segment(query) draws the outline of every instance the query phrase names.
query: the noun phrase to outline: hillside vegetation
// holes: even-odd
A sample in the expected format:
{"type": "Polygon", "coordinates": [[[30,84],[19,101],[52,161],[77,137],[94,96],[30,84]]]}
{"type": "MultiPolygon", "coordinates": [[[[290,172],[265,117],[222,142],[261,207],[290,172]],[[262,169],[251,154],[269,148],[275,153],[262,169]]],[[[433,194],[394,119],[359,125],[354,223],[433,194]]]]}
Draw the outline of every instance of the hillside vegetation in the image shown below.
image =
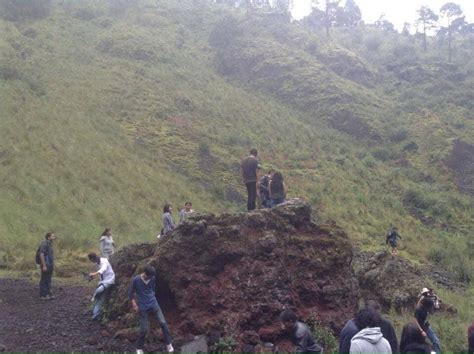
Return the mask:
{"type": "Polygon", "coordinates": [[[381,249],[389,223],[398,225],[403,237],[402,255],[418,262],[433,261],[450,269],[459,280],[468,281],[474,276],[470,237],[474,224],[472,209],[474,124],[473,107],[473,45],[458,43],[458,50],[451,63],[437,46],[424,54],[413,36],[389,33],[370,26],[334,30],[331,37],[263,11],[247,12],[201,1],[151,1],[129,2],[121,7],[91,0],[54,2],[50,10],[39,17],[3,15],[0,43],[0,151],[2,204],[0,210],[0,236],[10,267],[32,267],[34,248],[47,230],[54,229],[60,236],[60,255],[77,254],[95,247],[99,233],[107,226],[114,230],[119,245],[130,241],[151,240],[161,227],[161,206],[169,201],[177,208],[190,198],[198,210],[215,212],[244,210],[245,192],[240,179],[239,161],[253,145],[259,149],[263,165],[283,171],[292,196],[303,196],[319,210],[322,219],[334,219],[345,228],[360,249],[381,249]]]}

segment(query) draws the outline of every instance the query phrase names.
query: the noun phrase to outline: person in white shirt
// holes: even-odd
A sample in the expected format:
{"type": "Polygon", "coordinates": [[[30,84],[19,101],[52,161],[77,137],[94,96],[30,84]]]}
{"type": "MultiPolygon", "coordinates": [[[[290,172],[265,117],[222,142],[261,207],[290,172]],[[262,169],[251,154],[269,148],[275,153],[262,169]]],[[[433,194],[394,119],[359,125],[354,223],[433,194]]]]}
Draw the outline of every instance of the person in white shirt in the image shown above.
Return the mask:
{"type": "Polygon", "coordinates": [[[88,254],[88,258],[92,263],[96,264],[98,270],[89,274],[89,277],[92,278],[100,276],[100,280],[96,289],[91,299],[92,302],[96,301],[95,302],[92,319],[95,320],[100,316],[101,312],[102,305],[104,301],[106,290],[110,288],[115,282],[115,274],[110,263],[107,258],[103,257],[99,257],[96,253],[93,252],[88,254]]]}
{"type": "Polygon", "coordinates": [[[192,208],[192,203],[189,201],[187,201],[184,208],[180,210],[179,215],[179,223],[182,223],[188,216],[189,215],[195,211],[192,208]]]}

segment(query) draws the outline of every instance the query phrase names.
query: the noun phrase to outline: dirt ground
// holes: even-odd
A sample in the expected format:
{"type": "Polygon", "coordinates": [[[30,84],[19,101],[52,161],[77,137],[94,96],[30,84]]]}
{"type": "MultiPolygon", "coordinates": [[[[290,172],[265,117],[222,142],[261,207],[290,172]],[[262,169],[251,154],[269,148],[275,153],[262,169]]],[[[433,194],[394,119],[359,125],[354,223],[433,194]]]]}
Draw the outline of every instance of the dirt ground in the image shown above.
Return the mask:
{"type": "Polygon", "coordinates": [[[49,301],[40,301],[38,291],[38,284],[26,280],[16,279],[0,279],[0,351],[17,352],[61,352],[134,351],[133,343],[126,340],[115,339],[106,327],[96,322],[91,321],[90,302],[93,287],[70,285],[55,285],[54,280],[52,291],[57,298],[49,301]]]}

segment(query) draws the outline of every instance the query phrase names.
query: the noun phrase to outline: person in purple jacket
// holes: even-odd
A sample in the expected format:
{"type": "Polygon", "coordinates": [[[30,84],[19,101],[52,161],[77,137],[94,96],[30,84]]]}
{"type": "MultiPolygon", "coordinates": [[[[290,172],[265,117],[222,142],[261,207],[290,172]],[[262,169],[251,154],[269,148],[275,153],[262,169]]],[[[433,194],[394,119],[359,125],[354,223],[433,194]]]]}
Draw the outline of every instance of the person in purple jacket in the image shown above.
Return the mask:
{"type": "Polygon", "coordinates": [[[151,265],[147,265],[142,273],[134,277],[131,283],[128,294],[132,308],[135,312],[139,313],[140,333],[137,343],[136,352],[139,354],[143,353],[143,349],[146,336],[149,330],[149,315],[155,316],[162,329],[166,343],[166,348],[168,352],[174,352],[171,335],[162,311],[155,296],[156,280],[155,276],[156,272],[155,268],[151,265]]]}

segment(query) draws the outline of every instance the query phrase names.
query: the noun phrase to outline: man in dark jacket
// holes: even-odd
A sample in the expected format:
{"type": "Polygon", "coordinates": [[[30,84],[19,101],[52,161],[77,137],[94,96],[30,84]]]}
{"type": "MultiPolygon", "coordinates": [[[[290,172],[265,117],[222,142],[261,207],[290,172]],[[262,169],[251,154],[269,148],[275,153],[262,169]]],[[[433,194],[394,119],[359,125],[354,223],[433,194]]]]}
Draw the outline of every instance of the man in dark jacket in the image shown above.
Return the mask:
{"type": "Polygon", "coordinates": [[[261,167],[257,158],[258,153],[256,149],[251,149],[250,152],[250,156],[249,156],[242,160],[242,172],[243,180],[246,186],[248,194],[247,205],[248,212],[249,211],[255,210],[256,206],[257,190],[257,182],[259,179],[259,171],[261,167]]]}
{"type": "Polygon", "coordinates": [[[280,319],[282,323],[283,328],[290,336],[292,341],[296,346],[296,352],[301,353],[322,353],[322,348],[316,341],[310,329],[304,324],[298,321],[296,315],[293,311],[289,310],[284,310],[280,315],[280,319]]]}
{"type": "Polygon", "coordinates": [[[339,339],[339,353],[349,353],[350,351],[350,347],[352,338],[359,332],[359,328],[357,326],[354,318],[348,321],[345,325],[340,334],[339,339]]]}
{"type": "Polygon", "coordinates": [[[52,295],[51,290],[51,285],[52,277],[54,269],[54,259],[53,242],[56,238],[55,232],[48,232],[45,237],[45,240],[41,242],[38,250],[39,256],[39,262],[41,274],[39,286],[40,290],[40,300],[49,300],[54,299],[54,295],[52,295]]]}

